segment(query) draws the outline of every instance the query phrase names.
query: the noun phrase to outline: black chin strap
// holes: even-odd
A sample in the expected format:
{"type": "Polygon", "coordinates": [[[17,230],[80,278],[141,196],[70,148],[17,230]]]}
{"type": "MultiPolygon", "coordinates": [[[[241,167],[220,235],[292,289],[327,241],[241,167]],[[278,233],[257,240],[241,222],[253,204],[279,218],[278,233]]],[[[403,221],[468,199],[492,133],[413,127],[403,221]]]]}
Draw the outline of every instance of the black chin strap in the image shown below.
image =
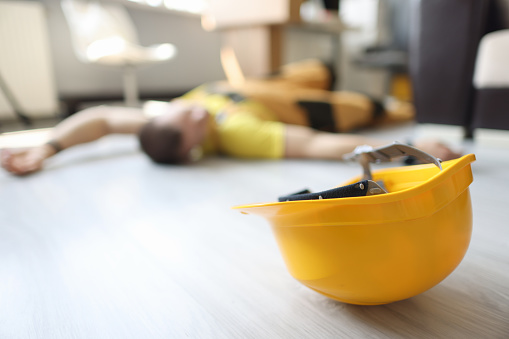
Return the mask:
{"type": "Polygon", "coordinates": [[[312,193],[308,190],[305,190],[288,195],[279,197],[277,201],[281,202],[289,201],[308,200],[331,199],[337,198],[354,197],[370,195],[370,180],[364,180],[359,182],[345,186],[323,191],[322,192],[312,193]]]}

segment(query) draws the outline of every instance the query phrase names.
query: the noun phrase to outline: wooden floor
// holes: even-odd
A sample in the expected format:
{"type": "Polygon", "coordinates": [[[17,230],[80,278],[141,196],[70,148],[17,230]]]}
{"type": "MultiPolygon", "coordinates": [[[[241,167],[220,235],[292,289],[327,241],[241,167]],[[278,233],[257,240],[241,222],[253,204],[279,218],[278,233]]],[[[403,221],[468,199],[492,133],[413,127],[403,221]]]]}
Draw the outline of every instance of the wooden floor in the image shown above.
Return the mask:
{"type": "Polygon", "coordinates": [[[303,286],[288,274],[267,222],[259,217],[243,215],[229,208],[234,205],[275,200],[277,196],[307,187],[315,191],[330,188],[360,173],[360,169],[354,164],[318,161],[244,161],[225,159],[209,159],[191,167],[167,167],[154,165],[138,152],[136,142],[128,137],[112,137],[60,154],[49,163],[47,171],[25,178],[16,178],[0,170],[0,338],[346,338],[509,338],[509,149],[470,145],[478,160],[473,166],[474,182],[471,187],[474,216],[474,230],[470,247],[462,263],[447,279],[427,292],[407,300],[381,306],[356,306],[333,301],[303,286]]]}

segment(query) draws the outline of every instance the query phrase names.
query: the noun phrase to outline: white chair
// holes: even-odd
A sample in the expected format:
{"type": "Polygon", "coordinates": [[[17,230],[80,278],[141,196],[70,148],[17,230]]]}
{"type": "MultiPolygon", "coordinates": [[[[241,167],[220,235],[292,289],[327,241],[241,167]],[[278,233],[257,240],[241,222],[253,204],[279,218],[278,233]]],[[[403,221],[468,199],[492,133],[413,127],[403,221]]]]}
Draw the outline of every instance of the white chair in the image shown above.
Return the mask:
{"type": "Polygon", "coordinates": [[[502,29],[484,35],[480,41],[477,54],[473,79],[473,83],[475,90],[473,113],[473,128],[477,128],[503,130],[509,130],[509,86],[509,29],[502,29]]]}
{"type": "Polygon", "coordinates": [[[75,0],[62,0],[61,5],[70,30],[74,50],[77,56],[82,62],[123,67],[124,77],[124,98],[126,106],[139,106],[139,95],[136,76],[136,68],[141,65],[158,63],[168,61],[176,55],[176,47],[168,43],[160,44],[146,47],[139,45],[136,30],[126,9],[121,4],[105,3],[97,1],[75,0]]]}
{"type": "Polygon", "coordinates": [[[504,29],[489,33],[483,36],[479,44],[474,73],[473,82],[476,89],[491,88],[509,88],[509,29],[504,29]]]}

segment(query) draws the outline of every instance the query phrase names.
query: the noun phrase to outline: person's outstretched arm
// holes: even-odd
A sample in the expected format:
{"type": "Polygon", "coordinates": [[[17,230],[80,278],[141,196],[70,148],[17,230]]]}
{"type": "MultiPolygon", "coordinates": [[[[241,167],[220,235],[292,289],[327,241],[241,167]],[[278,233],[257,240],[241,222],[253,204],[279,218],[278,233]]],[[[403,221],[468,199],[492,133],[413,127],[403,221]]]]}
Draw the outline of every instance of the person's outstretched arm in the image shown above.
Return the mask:
{"type": "MultiPolygon", "coordinates": [[[[369,145],[375,147],[386,145],[391,143],[395,140],[384,140],[374,139],[359,135],[342,133],[330,133],[317,131],[304,126],[290,125],[286,125],[286,134],[285,157],[290,158],[297,158],[320,159],[342,160],[343,155],[352,152],[358,145],[369,145]]],[[[444,161],[458,158],[461,154],[455,152],[441,142],[433,140],[423,140],[421,141],[414,141],[414,146],[444,161]]]]}
{"type": "Polygon", "coordinates": [[[44,160],[54,155],[58,152],[76,145],[94,141],[108,134],[135,134],[146,123],[147,118],[143,116],[141,109],[134,108],[99,106],[84,110],[73,115],[63,121],[54,128],[52,132],[50,142],[45,144],[19,151],[3,150],[1,154],[1,164],[3,168],[12,173],[18,175],[26,175],[41,170],[43,166],[44,160]]]}

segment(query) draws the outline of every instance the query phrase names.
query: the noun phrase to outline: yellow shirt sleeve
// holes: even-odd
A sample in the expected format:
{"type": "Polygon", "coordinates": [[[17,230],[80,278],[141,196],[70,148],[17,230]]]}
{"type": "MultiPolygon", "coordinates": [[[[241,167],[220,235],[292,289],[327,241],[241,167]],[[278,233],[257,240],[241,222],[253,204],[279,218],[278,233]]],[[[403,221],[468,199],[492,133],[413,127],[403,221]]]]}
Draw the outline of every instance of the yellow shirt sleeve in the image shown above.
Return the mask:
{"type": "Polygon", "coordinates": [[[284,135],[285,125],[280,122],[262,120],[250,114],[237,113],[226,118],[224,122],[218,124],[217,128],[219,145],[219,152],[230,156],[244,158],[269,158],[274,159],[284,157],[284,135]]]}

